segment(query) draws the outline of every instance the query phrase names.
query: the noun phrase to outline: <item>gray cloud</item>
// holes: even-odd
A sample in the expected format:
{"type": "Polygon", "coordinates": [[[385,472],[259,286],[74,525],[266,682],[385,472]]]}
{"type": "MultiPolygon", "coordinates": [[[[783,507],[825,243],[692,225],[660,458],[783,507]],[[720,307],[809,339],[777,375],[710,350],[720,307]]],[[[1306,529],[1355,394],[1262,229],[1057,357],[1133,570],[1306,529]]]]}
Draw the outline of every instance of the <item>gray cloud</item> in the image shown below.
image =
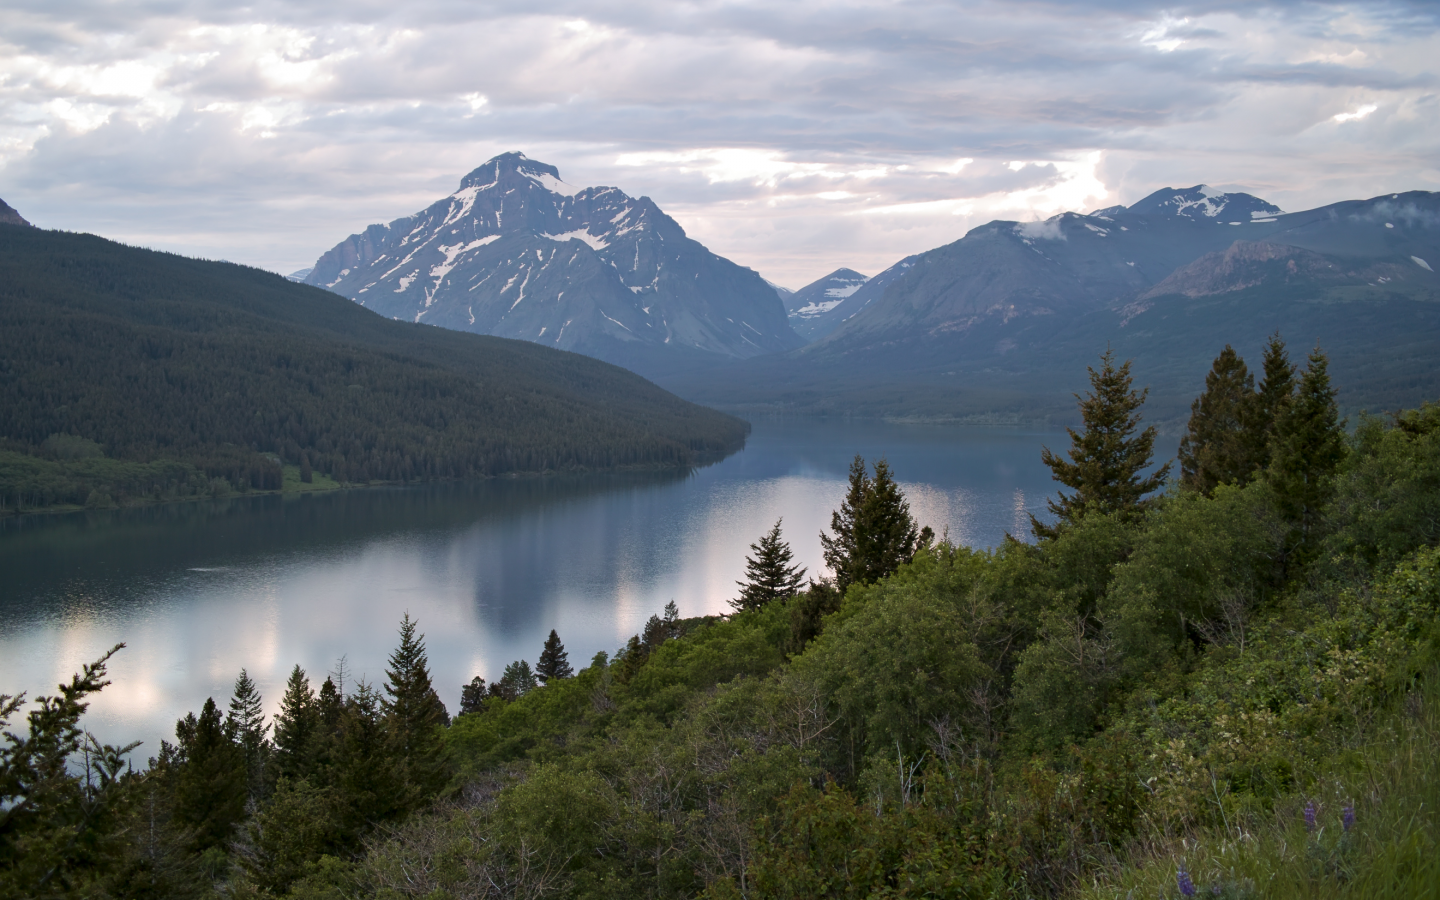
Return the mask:
{"type": "Polygon", "coordinates": [[[1433,61],[1440,50],[1440,21],[1430,3],[983,3],[489,2],[348,3],[80,2],[10,2],[0,46],[0,194],[39,225],[95,231],[124,240],[287,271],[305,265],[347,233],[417,210],[455,187],[460,176],[493,153],[516,149],[559,166],[567,180],[647,194],[717,251],[793,287],[843,264],[871,273],[902,256],[944,243],[991,218],[1034,220],[1057,212],[1132,201],[1160,187],[1205,182],[1241,186],[1291,209],[1399,190],[1440,188],[1440,123],[1433,61]]]}

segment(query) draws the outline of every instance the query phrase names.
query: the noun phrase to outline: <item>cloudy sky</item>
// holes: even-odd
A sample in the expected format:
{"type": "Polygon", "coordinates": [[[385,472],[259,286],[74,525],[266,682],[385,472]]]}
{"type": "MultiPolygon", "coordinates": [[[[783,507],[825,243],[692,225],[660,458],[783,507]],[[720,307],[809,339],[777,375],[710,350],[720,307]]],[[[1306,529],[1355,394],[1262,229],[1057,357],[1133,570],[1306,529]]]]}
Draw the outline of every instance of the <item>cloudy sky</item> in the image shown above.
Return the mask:
{"type": "Polygon", "coordinates": [[[1317,3],[1195,2],[776,2],[434,0],[256,3],[210,0],[0,0],[0,196],[41,227],[90,231],[132,243],[291,272],[364,225],[411,213],[454,190],[462,175],[496,153],[514,149],[558,166],[566,181],[648,195],[710,248],[793,288],[844,264],[871,275],[901,257],[949,242],[990,218],[1028,219],[1134,201],[1158,188],[1203,183],[1250,191],[1292,210],[1405,189],[1440,190],[1440,15],[1434,2],[1317,3]]]}

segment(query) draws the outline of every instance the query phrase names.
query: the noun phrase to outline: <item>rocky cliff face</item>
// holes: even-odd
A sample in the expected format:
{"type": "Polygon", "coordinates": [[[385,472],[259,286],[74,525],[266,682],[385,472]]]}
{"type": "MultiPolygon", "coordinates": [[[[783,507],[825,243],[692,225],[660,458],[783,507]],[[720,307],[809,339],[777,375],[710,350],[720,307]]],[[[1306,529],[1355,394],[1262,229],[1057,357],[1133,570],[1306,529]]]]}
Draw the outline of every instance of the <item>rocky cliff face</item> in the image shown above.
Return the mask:
{"type": "Polygon", "coordinates": [[[690,361],[736,359],[791,349],[803,343],[789,327],[778,293],[756,273],[716,255],[691,238],[648,197],[632,198],[616,187],[576,188],[562,181],[557,168],[509,152],[486,162],[463,179],[456,192],[414,215],[352,235],[322,256],[304,281],[336,291],[385,316],[456,329],[522,339],[591,355],[644,372],[684,365],[690,361]]]}
{"type": "Polygon", "coordinates": [[[15,209],[11,207],[2,199],[0,199],[0,224],[5,224],[27,226],[32,224],[24,219],[15,209]]]}

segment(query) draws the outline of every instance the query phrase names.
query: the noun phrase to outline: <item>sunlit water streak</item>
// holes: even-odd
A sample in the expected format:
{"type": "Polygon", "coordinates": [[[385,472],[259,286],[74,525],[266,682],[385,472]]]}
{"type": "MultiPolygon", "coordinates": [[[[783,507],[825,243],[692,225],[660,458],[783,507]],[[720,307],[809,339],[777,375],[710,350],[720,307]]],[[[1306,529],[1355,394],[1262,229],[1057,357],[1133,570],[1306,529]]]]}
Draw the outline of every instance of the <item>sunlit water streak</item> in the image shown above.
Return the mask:
{"type": "Polygon", "coordinates": [[[461,685],[477,674],[493,679],[516,657],[534,661],[550,628],[558,629],[578,669],[600,650],[612,652],[673,598],[684,616],[726,612],[750,544],[780,518],[799,562],[816,574],[823,568],[818,536],[845,493],[847,464],[855,453],[888,457],[918,519],[960,543],[993,547],[1005,533],[1028,534],[1028,514],[1041,511],[1054,486],[1039,459],[1040,445],[1064,446],[1064,434],[833,422],[761,422],[743,452],[692,473],[630,473],[367,490],[5,520],[0,528],[0,691],[45,692],[116,642],[128,643],[110,667],[113,684],[95,701],[85,722],[105,740],[145,740],[142,759],[173,733],[174,720],[212,696],[223,702],[242,666],[257,680],[272,714],[294,663],[321,679],[345,655],[351,676],[379,684],[402,613],[419,619],[440,696],[454,710],[461,685]]]}

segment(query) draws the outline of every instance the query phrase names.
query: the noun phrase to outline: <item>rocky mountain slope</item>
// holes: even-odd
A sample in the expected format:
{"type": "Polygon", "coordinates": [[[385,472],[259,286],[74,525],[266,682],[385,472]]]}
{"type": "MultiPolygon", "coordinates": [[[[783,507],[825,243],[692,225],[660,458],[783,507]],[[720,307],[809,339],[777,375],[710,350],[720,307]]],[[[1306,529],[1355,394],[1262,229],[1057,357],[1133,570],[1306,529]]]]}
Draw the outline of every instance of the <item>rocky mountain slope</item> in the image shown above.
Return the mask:
{"type": "Polygon", "coordinates": [[[2,199],[0,199],[0,224],[5,224],[27,226],[31,224],[21,216],[15,209],[11,207],[2,199]]]}
{"type": "Polygon", "coordinates": [[[1004,417],[1023,407],[1028,418],[1064,414],[1073,404],[1067,393],[1084,386],[1085,369],[1109,343],[1134,360],[1138,378],[1152,385],[1152,408],[1181,417],[1212,358],[1227,342],[1256,354],[1267,334],[1280,329],[1301,356],[1318,341],[1331,355],[1342,397],[1351,407],[1392,408],[1440,396],[1440,275],[1440,194],[1410,191],[1289,214],[1252,195],[1219,192],[1202,185],[1183,190],[1163,189],[1133,205],[1027,223],[997,221],[975,228],[959,241],[908,259],[909,266],[830,333],[798,352],[666,384],[692,398],[742,407],[1004,417]],[[705,382],[726,384],[724,395],[708,393],[705,382]]]}
{"type": "Polygon", "coordinates": [[[782,297],[792,329],[805,340],[810,341],[829,333],[841,320],[832,314],[845,300],[856,293],[869,280],[862,274],[846,267],[836,270],[796,291],[782,297]]]}
{"type": "Polygon", "coordinates": [[[351,236],[321,256],[304,281],[333,290],[387,317],[467,331],[516,338],[590,355],[647,373],[789,350],[803,343],[791,329],[776,291],[756,273],[707,251],[647,197],[633,198],[614,187],[576,188],[562,181],[557,168],[508,152],[488,161],[463,178],[456,192],[420,212],[351,236]]]}

